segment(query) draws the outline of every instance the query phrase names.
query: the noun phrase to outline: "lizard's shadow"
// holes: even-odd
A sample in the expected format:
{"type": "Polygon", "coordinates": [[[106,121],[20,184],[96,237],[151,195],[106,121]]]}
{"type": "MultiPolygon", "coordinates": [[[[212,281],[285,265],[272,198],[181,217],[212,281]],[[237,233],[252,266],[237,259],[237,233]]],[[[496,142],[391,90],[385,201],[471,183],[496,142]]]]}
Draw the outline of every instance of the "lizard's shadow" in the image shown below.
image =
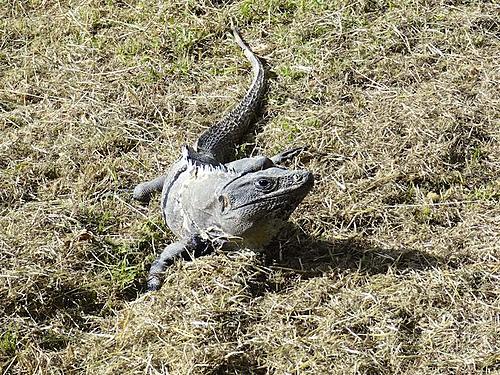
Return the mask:
{"type": "Polygon", "coordinates": [[[408,270],[415,270],[420,271],[442,267],[457,268],[468,260],[445,257],[429,254],[420,250],[405,248],[384,248],[368,238],[356,237],[327,241],[311,237],[306,234],[299,228],[291,224],[266,248],[266,266],[281,268],[289,272],[298,274],[302,278],[309,278],[319,276],[331,270],[338,272],[347,271],[357,272],[366,275],[385,274],[390,268],[396,272],[404,272],[408,270]]]}

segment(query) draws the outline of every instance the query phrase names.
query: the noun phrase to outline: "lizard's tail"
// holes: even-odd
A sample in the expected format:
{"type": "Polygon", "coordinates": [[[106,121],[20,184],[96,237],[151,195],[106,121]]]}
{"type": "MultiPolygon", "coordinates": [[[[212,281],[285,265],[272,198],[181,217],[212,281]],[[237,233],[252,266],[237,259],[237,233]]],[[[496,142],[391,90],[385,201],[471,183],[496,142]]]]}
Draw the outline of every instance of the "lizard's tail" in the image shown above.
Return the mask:
{"type": "Polygon", "coordinates": [[[257,81],[260,77],[260,73],[264,73],[264,69],[262,63],[242,38],[237,29],[233,26],[232,30],[234,38],[236,42],[240,47],[243,51],[245,55],[250,62],[252,66],[254,76],[252,83],[251,88],[257,84],[257,81]]]}
{"type": "Polygon", "coordinates": [[[242,48],[245,55],[251,64],[254,76],[251,85],[243,99],[220,121],[205,131],[199,138],[196,144],[196,151],[209,154],[216,158],[219,162],[224,163],[230,160],[235,154],[235,146],[240,142],[242,138],[248,131],[251,123],[259,109],[266,87],[266,80],[264,68],[262,62],[253,52],[243,40],[236,28],[232,28],[233,33],[236,43],[242,48]]]}

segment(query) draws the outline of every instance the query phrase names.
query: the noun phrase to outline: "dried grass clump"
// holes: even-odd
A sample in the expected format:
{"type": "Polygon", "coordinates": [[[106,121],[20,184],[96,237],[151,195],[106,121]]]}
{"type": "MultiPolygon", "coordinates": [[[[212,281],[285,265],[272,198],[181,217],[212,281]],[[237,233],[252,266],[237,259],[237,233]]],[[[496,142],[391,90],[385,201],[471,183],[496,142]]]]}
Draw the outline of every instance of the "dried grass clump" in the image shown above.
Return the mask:
{"type": "Polygon", "coordinates": [[[75,2],[29,0],[0,6],[0,220],[0,362],[3,373],[65,374],[69,373],[276,374],[494,374],[500,370],[499,315],[500,244],[499,41],[498,7],[494,2],[428,1],[330,1],[296,0],[75,2]],[[130,193],[135,184],[162,172],[177,158],[181,144],[191,142],[241,97],[250,80],[249,65],[226,32],[231,18],[272,70],[269,96],[255,135],[239,151],[270,154],[292,146],[309,145],[294,166],[315,172],[317,185],[264,256],[246,252],[215,255],[172,266],[159,293],[141,294],[149,263],[173,237],[161,221],[156,203],[144,208],[131,201],[130,193]]]}

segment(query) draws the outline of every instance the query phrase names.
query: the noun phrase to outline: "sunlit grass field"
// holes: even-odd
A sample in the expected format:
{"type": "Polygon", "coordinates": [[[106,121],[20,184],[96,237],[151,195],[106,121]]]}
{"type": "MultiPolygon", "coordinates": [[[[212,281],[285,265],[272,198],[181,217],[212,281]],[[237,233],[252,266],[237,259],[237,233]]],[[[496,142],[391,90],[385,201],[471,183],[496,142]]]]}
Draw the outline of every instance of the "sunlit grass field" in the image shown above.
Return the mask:
{"type": "Polygon", "coordinates": [[[3,374],[498,374],[500,370],[500,51],[499,4],[494,1],[260,0],[108,1],[0,0],[0,364],[3,374]],[[215,254],[189,262],[177,262],[168,270],[162,290],[144,295],[143,288],[150,263],[174,237],[162,223],[157,197],[147,208],[130,199],[134,185],[163,173],[180,155],[181,144],[189,144],[241,99],[251,80],[251,68],[228,31],[232,21],[266,64],[270,78],[267,99],[254,131],[239,149],[239,155],[271,154],[295,146],[309,146],[290,167],[313,171],[317,185],[292,216],[290,223],[262,255],[249,251],[215,254]]]}

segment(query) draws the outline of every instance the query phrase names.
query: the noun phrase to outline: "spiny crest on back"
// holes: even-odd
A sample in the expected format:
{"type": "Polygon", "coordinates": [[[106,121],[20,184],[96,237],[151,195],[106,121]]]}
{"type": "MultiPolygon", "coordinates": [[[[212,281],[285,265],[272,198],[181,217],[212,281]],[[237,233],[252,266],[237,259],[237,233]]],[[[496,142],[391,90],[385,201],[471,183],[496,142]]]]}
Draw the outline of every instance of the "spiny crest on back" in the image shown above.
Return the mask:
{"type": "Polygon", "coordinates": [[[186,163],[187,171],[194,173],[196,176],[200,173],[208,174],[206,173],[213,173],[238,174],[234,169],[230,168],[214,159],[214,158],[208,155],[195,151],[195,149],[187,145],[183,145],[182,150],[182,160],[186,163]]]}

